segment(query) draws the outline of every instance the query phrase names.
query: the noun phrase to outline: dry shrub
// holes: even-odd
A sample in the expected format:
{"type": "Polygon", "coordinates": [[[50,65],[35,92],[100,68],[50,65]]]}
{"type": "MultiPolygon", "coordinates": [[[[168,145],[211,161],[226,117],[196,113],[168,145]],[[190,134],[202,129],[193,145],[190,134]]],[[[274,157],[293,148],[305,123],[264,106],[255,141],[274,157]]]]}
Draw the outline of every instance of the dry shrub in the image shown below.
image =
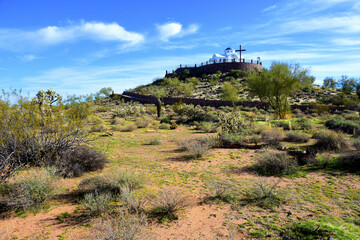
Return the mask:
{"type": "Polygon", "coordinates": [[[145,206],[148,202],[148,200],[147,196],[144,196],[136,195],[136,193],[128,188],[126,185],[125,187],[121,189],[121,194],[120,198],[122,199],[125,204],[128,210],[133,213],[139,213],[143,211],[145,206]]]}
{"type": "Polygon", "coordinates": [[[277,145],[283,140],[284,136],[284,132],[278,129],[272,128],[273,129],[268,129],[261,132],[261,137],[263,141],[270,145],[275,146],[277,145]]]}
{"type": "Polygon", "coordinates": [[[107,161],[107,157],[103,153],[96,151],[92,149],[87,146],[80,146],[74,149],[70,149],[60,152],[57,159],[54,164],[56,167],[59,174],[64,177],[76,177],[81,176],[85,172],[94,171],[99,170],[104,168],[107,161]]]}
{"type": "Polygon", "coordinates": [[[135,240],[152,239],[151,235],[146,228],[147,224],[147,219],[145,214],[131,214],[126,210],[120,210],[120,212],[116,213],[95,221],[95,228],[97,232],[95,239],[100,240],[114,240],[118,239],[135,240]]]}
{"type": "Polygon", "coordinates": [[[186,151],[190,154],[189,155],[194,157],[197,158],[203,157],[209,150],[211,147],[209,140],[206,138],[194,138],[192,139],[184,140],[179,142],[178,145],[180,150],[186,151]]]}
{"type": "Polygon", "coordinates": [[[166,123],[162,123],[159,125],[159,129],[169,129],[170,127],[170,125],[166,123]]]}
{"type": "Polygon", "coordinates": [[[297,171],[298,164],[296,160],[292,158],[290,158],[284,153],[277,152],[271,151],[264,151],[258,156],[257,161],[255,165],[256,172],[262,175],[268,176],[277,175],[284,175],[291,174],[297,171]]]}
{"type": "Polygon", "coordinates": [[[288,131],[286,134],[286,141],[290,142],[294,142],[303,143],[308,142],[310,138],[310,136],[304,133],[296,131],[288,131]]]}
{"type": "Polygon", "coordinates": [[[97,124],[92,126],[91,125],[90,132],[102,132],[107,130],[108,129],[104,126],[106,125],[101,124],[97,124]]]}
{"type": "Polygon", "coordinates": [[[317,141],[316,146],[318,149],[325,150],[336,150],[336,151],[344,149],[347,147],[347,144],[343,134],[330,130],[323,129],[318,131],[313,134],[313,138],[318,140],[317,141]]]}
{"type": "Polygon", "coordinates": [[[190,205],[190,201],[188,196],[181,192],[175,190],[171,190],[167,189],[162,191],[154,198],[153,203],[152,215],[159,218],[160,221],[169,220],[174,220],[178,219],[178,215],[180,211],[184,210],[186,207],[190,205]]]}
{"type": "Polygon", "coordinates": [[[278,206],[285,201],[284,193],[283,192],[278,190],[278,185],[280,182],[280,178],[278,181],[271,184],[267,183],[266,181],[261,179],[258,179],[253,181],[253,185],[250,189],[245,192],[245,196],[244,201],[247,203],[253,203],[262,208],[272,208],[278,206]]]}
{"type": "Polygon", "coordinates": [[[222,180],[218,180],[212,179],[208,181],[207,180],[206,185],[205,185],[210,199],[219,199],[225,202],[229,202],[231,199],[231,194],[230,192],[232,188],[232,185],[222,180]]]}
{"type": "Polygon", "coordinates": [[[147,144],[150,145],[160,145],[162,143],[160,138],[158,137],[153,137],[152,140],[151,138],[147,144]]]}

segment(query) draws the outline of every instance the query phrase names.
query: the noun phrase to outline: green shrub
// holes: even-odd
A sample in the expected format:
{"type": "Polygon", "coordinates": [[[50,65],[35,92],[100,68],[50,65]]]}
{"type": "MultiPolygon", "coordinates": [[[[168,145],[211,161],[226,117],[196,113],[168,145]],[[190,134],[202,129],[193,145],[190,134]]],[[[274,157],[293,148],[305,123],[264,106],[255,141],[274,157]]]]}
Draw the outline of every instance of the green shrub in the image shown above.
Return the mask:
{"type": "Polygon", "coordinates": [[[310,138],[310,136],[304,133],[296,131],[290,131],[286,133],[286,141],[290,142],[294,142],[303,143],[308,142],[310,138]]]}
{"type": "Polygon", "coordinates": [[[163,123],[159,125],[159,129],[169,129],[170,127],[170,125],[166,123],[163,123]]]}
{"type": "Polygon", "coordinates": [[[137,118],[135,122],[135,123],[138,129],[139,128],[146,128],[148,126],[149,122],[149,120],[145,118],[137,118]]]}
{"type": "Polygon", "coordinates": [[[109,204],[112,198],[110,193],[99,193],[96,192],[92,193],[86,193],[84,197],[80,202],[85,208],[87,210],[90,212],[90,215],[96,216],[104,213],[110,210],[110,206],[109,204]]]}
{"type": "Polygon", "coordinates": [[[84,179],[80,182],[79,187],[79,192],[84,194],[89,193],[111,193],[113,197],[121,193],[121,189],[125,187],[129,188],[130,191],[140,188],[142,184],[143,180],[141,177],[132,172],[126,172],[120,169],[115,169],[102,176],[96,176],[89,178],[84,179]]]}
{"type": "Polygon", "coordinates": [[[125,132],[131,132],[137,129],[137,125],[134,123],[130,124],[129,124],[122,128],[122,131],[125,132]]]}
{"type": "Polygon", "coordinates": [[[234,70],[234,69],[229,72],[231,73],[228,73],[228,75],[233,77],[236,78],[242,78],[247,76],[247,72],[240,70],[234,70]]]}
{"type": "Polygon", "coordinates": [[[179,126],[175,123],[171,123],[170,128],[171,129],[173,130],[177,128],[179,126]]]}
{"type": "Polygon", "coordinates": [[[209,197],[209,199],[214,200],[214,199],[218,199],[225,202],[230,202],[232,197],[230,192],[232,188],[232,185],[222,180],[216,180],[212,179],[208,181],[207,180],[206,185],[205,184],[209,197]]]}
{"type": "Polygon", "coordinates": [[[347,153],[336,158],[332,163],[332,167],[341,169],[349,171],[354,172],[360,171],[360,151],[356,151],[348,153],[347,153]]]}
{"type": "Polygon", "coordinates": [[[219,138],[220,146],[223,147],[231,147],[242,146],[246,138],[243,134],[224,133],[223,133],[221,133],[220,135],[219,133],[219,138]]]}
{"type": "Polygon", "coordinates": [[[346,133],[351,134],[360,133],[360,125],[357,123],[352,121],[339,119],[330,119],[325,122],[325,126],[330,129],[336,130],[340,130],[346,133]]]}
{"type": "Polygon", "coordinates": [[[286,226],[285,230],[281,234],[281,239],[330,239],[327,237],[331,236],[331,235],[333,231],[332,227],[320,223],[313,220],[308,220],[306,221],[300,221],[294,222],[286,226]]]}
{"type": "Polygon", "coordinates": [[[91,132],[103,132],[107,130],[108,129],[104,126],[106,125],[100,124],[95,125],[91,126],[90,131],[91,132]]]}
{"type": "Polygon", "coordinates": [[[125,120],[122,118],[118,117],[114,117],[111,121],[111,124],[114,125],[122,125],[122,127],[125,123],[125,120]]]}
{"type": "Polygon", "coordinates": [[[179,219],[178,218],[178,216],[179,212],[183,210],[190,204],[189,197],[183,193],[178,191],[172,190],[168,190],[168,189],[160,192],[153,200],[153,206],[152,211],[151,211],[153,216],[158,217],[160,221],[173,220],[179,219]]]}
{"type": "Polygon", "coordinates": [[[264,142],[270,145],[275,146],[279,144],[283,139],[284,138],[284,134],[283,131],[276,129],[268,129],[261,132],[261,137],[264,142]]]}
{"type": "Polygon", "coordinates": [[[5,194],[5,205],[9,208],[17,208],[26,210],[32,208],[37,208],[48,199],[52,197],[54,188],[53,185],[53,177],[47,170],[43,169],[31,169],[31,170],[15,177],[14,182],[5,184],[6,193],[5,194]]]}
{"type": "Polygon", "coordinates": [[[160,145],[161,143],[161,139],[158,137],[153,137],[153,138],[149,140],[148,145],[160,145]]]}
{"type": "Polygon", "coordinates": [[[347,144],[343,134],[335,132],[335,131],[323,129],[318,131],[313,134],[313,138],[318,140],[315,146],[319,149],[324,150],[341,150],[347,147],[347,144]]]}
{"type": "Polygon", "coordinates": [[[194,124],[196,127],[196,129],[202,131],[206,133],[211,133],[216,132],[217,128],[215,124],[212,122],[205,122],[207,121],[200,122],[196,122],[195,120],[194,124]]]}
{"type": "Polygon", "coordinates": [[[163,117],[160,121],[160,123],[164,123],[169,124],[171,123],[171,121],[169,117],[163,117]]]}
{"type": "Polygon", "coordinates": [[[277,175],[286,175],[291,174],[297,171],[298,164],[296,160],[292,158],[289,158],[285,153],[281,153],[272,151],[265,151],[258,156],[255,165],[256,172],[262,175],[270,176],[277,175]]]}

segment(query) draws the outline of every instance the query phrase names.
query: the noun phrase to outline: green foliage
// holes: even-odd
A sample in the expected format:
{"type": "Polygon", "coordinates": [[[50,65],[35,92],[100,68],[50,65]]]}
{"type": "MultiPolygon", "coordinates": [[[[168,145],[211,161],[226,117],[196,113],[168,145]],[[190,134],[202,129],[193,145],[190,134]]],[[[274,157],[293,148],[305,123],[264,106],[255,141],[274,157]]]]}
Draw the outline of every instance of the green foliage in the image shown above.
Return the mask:
{"type": "Polygon", "coordinates": [[[171,122],[170,118],[168,117],[163,117],[160,121],[160,123],[165,123],[170,124],[171,122]]]}
{"type": "Polygon", "coordinates": [[[334,88],[336,87],[338,83],[334,78],[330,77],[326,77],[323,81],[323,86],[327,87],[334,88]]]}
{"type": "Polygon", "coordinates": [[[332,163],[332,167],[334,168],[346,170],[352,172],[356,172],[360,171],[360,151],[357,150],[357,151],[347,153],[340,156],[335,159],[332,163]]]}
{"type": "Polygon", "coordinates": [[[222,98],[225,100],[233,102],[234,105],[237,100],[238,102],[239,95],[238,97],[238,92],[237,90],[231,83],[225,82],[223,85],[221,90],[222,94],[222,98]]]}
{"type": "Polygon", "coordinates": [[[84,194],[89,193],[98,193],[96,194],[105,193],[110,193],[114,197],[121,193],[123,187],[127,187],[131,191],[132,191],[141,187],[143,180],[140,176],[132,172],[126,172],[123,170],[118,168],[111,171],[106,174],[100,176],[96,176],[84,179],[83,179],[79,185],[79,192],[84,194]]]}
{"type": "Polygon", "coordinates": [[[294,173],[297,171],[298,164],[296,160],[292,158],[290,158],[284,153],[275,152],[271,151],[265,151],[258,156],[255,166],[256,172],[262,175],[268,176],[279,175],[286,175],[294,173]]]}
{"type": "Polygon", "coordinates": [[[310,136],[305,133],[300,132],[296,131],[290,131],[286,133],[286,141],[290,142],[294,142],[303,143],[308,142],[310,138],[310,136]]]}
{"type": "Polygon", "coordinates": [[[53,177],[47,170],[43,169],[32,169],[27,172],[23,172],[23,174],[16,176],[13,182],[5,184],[5,189],[7,189],[5,195],[6,202],[5,203],[8,208],[17,208],[26,210],[32,208],[37,208],[48,199],[53,196],[53,177]]]}
{"type": "Polygon", "coordinates": [[[74,114],[75,111],[72,105],[64,106],[61,102],[57,102],[56,106],[52,105],[57,98],[45,97],[43,102],[38,101],[41,97],[37,95],[37,100],[30,101],[14,91],[12,94],[4,94],[0,102],[0,179],[4,181],[20,168],[27,166],[54,165],[61,152],[69,149],[73,149],[85,142],[86,133],[83,128],[85,118],[80,118],[78,114],[74,114]],[[15,100],[15,104],[11,104],[10,97],[15,100]]]}
{"type": "Polygon", "coordinates": [[[335,132],[335,131],[323,129],[318,131],[313,134],[313,138],[318,140],[315,146],[319,149],[324,150],[341,150],[347,147],[347,144],[343,134],[335,132]]]}
{"type": "Polygon", "coordinates": [[[234,69],[230,71],[228,75],[231,76],[235,78],[243,78],[247,76],[247,72],[240,70],[234,70],[234,69]]]}
{"type": "Polygon", "coordinates": [[[197,158],[203,157],[208,152],[211,147],[210,143],[207,138],[194,138],[192,139],[188,139],[181,141],[178,143],[180,151],[181,150],[183,150],[188,152],[190,156],[197,158]]]}
{"type": "Polygon", "coordinates": [[[245,121],[241,114],[237,112],[232,112],[230,113],[220,113],[218,116],[219,124],[221,127],[222,133],[228,133],[237,134],[242,133],[245,129],[249,127],[249,123],[245,121]]]}
{"type": "Polygon", "coordinates": [[[212,122],[203,121],[199,122],[196,121],[193,123],[196,127],[196,129],[202,131],[206,133],[211,133],[216,132],[217,128],[215,124],[212,122]]]}
{"type": "Polygon", "coordinates": [[[97,216],[106,212],[110,210],[110,206],[109,204],[111,200],[111,194],[109,193],[98,193],[94,192],[96,193],[91,193],[85,194],[84,198],[79,202],[85,207],[85,209],[89,211],[90,215],[95,216],[97,216]]]}
{"type": "Polygon", "coordinates": [[[341,80],[339,82],[340,85],[343,93],[346,94],[351,94],[354,90],[356,86],[356,82],[354,78],[349,79],[348,76],[344,75],[342,77],[341,75],[341,80]]]}
{"type": "Polygon", "coordinates": [[[109,97],[112,94],[113,90],[111,87],[105,87],[101,89],[95,94],[95,100],[98,100],[109,97]]]}
{"type": "Polygon", "coordinates": [[[330,119],[325,122],[325,126],[330,129],[336,130],[340,130],[346,133],[351,134],[360,133],[360,124],[357,122],[352,121],[348,120],[344,120],[339,118],[332,118],[334,119],[330,119]]]}
{"type": "Polygon", "coordinates": [[[265,102],[271,106],[275,113],[279,118],[285,118],[287,113],[290,111],[290,106],[288,102],[288,97],[293,93],[301,89],[309,86],[313,83],[314,79],[313,77],[309,75],[309,70],[301,67],[300,65],[291,65],[284,63],[275,62],[271,65],[270,70],[265,69],[261,72],[252,71],[249,75],[247,81],[248,88],[251,95],[259,97],[261,101],[265,102]]]}

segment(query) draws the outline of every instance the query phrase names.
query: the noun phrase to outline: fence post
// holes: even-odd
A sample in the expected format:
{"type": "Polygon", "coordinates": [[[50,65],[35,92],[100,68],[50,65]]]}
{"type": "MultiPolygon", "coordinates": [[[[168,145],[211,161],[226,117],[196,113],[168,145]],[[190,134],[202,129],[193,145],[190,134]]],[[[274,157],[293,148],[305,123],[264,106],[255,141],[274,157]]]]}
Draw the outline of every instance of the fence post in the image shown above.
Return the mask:
{"type": "Polygon", "coordinates": [[[251,59],[251,63],[253,63],[253,59],[251,59]]]}
{"type": "Polygon", "coordinates": [[[206,65],[208,65],[208,61],[206,61],[206,65]]]}
{"type": "Polygon", "coordinates": [[[180,68],[182,68],[182,64],[180,64],[180,68]]]}
{"type": "Polygon", "coordinates": [[[243,63],[245,63],[245,58],[243,58],[243,63]]]}

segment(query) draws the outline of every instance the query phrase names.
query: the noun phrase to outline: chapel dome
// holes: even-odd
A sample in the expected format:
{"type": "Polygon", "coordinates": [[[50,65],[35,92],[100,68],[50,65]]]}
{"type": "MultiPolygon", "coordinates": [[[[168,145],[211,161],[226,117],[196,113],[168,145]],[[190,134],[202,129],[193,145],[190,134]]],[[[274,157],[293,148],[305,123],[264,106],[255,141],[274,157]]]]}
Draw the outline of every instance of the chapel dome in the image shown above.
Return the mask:
{"type": "Polygon", "coordinates": [[[230,50],[235,50],[230,47],[229,47],[225,49],[225,51],[230,50]]]}

